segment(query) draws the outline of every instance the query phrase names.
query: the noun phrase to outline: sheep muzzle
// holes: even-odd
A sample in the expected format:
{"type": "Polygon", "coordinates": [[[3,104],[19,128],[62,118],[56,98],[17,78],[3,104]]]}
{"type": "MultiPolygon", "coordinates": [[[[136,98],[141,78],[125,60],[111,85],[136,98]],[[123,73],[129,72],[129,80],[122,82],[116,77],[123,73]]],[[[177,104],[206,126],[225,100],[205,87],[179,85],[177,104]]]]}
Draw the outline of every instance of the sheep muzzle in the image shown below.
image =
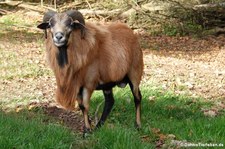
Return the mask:
{"type": "Polygon", "coordinates": [[[67,44],[67,39],[63,32],[57,32],[53,35],[53,39],[55,46],[60,47],[68,45],[67,44]]]}

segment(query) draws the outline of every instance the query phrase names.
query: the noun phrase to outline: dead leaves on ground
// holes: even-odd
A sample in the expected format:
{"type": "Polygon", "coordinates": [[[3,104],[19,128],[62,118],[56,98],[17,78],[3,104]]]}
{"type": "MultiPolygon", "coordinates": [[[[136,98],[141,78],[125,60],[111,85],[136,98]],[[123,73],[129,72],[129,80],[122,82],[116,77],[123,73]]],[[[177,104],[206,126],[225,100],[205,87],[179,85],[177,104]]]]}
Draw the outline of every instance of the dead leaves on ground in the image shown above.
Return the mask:
{"type": "Polygon", "coordinates": [[[178,95],[183,94],[188,94],[193,97],[197,97],[199,96],[210,99],[225,99],[225,57],[225,37],[222,36],[218,37],[209,37],[202,39],[197,39],[189,37],[169,37],[165,36],[155,37],[148,36],[143,38],[143,40],[148,40],[149,48],[144,50],[145,71],[143,81],[144,83],[155,84],[163,89],[167,90],[171,90],[178,95]],[[155,46],[158,49],[154,49],[155,46]]]}
{"type": "MultiPolygon", "coordinates": [[[[173,143],[178,141],[177,139],[176,141],[176,136],[173,134],[166,134],[162,133],[160,129],[158,128],[151,128],[151,132],[156,136],[155,145],[156,148],[167,148],[176,147],[180,147],[179,144],[178,144],[173,143]]],[[[141,136],[142,141],[149,141],[150,139],[150,137],[148,136],[141,136]]]]}
{"type": "MultiPolygon", "coordinates": [[[[189,142],[186,140],[178,140],[177,137],[173,134],[165,134],[158,128],[152,128],[151,131],[154,135],[155,136],[156,136],[155,140],[152,140],[149,135],[145,135],[141,136],[141,140],[144,142],[149,142],[153,141],[155,144],[155,148],[158,149],[162,149],[160,148],[167,149],[175,149],[190,147],[194,147],[198,146],[202,144],[205,145],[202,143],[189,142]]],[[[190,131],[190,135],[192,135],[192,133],[194,132],[190,131]]]]}
{"type": "Polygon", "coordinates": [[[222,113],[224,110],[225,112],[225,102],[223,101],[216,101],[212,107],[207,109],[203,109],[201,110],[205,116],[210,117],[215,117],[222,113]]]}

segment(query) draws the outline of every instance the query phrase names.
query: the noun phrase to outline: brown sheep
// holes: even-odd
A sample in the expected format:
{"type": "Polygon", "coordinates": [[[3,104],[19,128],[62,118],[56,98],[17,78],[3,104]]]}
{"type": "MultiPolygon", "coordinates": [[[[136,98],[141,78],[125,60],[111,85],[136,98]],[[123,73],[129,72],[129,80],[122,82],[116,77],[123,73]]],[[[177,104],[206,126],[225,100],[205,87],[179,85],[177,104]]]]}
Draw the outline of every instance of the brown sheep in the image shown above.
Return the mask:
{"type": "Polygon", "coordinates": [[[100,127],[105,121],[112,108],[114,101],[112,88],[117,85],[122,86],[129,84],[134,97],[136,112],[136,126],[141,127],[141,95],[139,87],[143,71],[143,56],[137,37],[129,27],[122,23],[113,23],[105,25],[89,23],[85,23],[83,16],[79,11],[71,10],[63,13],[47,12],[44,16],[43,22],[37,27],[44,30],[45,30],[46,38],[46,46],[48,58],[51,68],[54,72],[56,78],[57,84],[56,96],[58,103],[67,109],[72,110],[75,108],[75,102],[77,101],[81,110],[82,110],[84,117],[84,133],[90,131],[91,128],[88,116],[89,104],[90,98],[94,90],[102,90],[105,98],[105,103],[102,115],[96,127],[100,127]]]}

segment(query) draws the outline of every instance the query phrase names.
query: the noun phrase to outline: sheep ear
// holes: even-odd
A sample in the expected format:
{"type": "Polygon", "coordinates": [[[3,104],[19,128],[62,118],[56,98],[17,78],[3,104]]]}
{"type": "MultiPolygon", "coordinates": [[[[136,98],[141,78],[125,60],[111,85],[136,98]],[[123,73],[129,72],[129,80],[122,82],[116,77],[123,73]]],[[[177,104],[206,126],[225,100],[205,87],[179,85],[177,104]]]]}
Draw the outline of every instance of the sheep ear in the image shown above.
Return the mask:
{"type": "Polygon", "coordinates": [[[42,23],[38,25],[37,28],[44,30],[45,37],[47,40],[47,33],[46,29],[49,28],[49,23],[42,23]]]}
{"type": "Polygon", "coordinates": [[[72,25],[74,29],[78,29],[85,28],[85,26],[77,20],[76,20],[72,22],[72,25]]]}
{"type": "Polygon", "coordinates": [[[85,26],[81,23],[79,21],[75,20],[76,21],[73,21],[72,25],[73,29],[80,29],[81,31],[81,38],[83,39],[85,35],[85,26]]]}
{"type": "Polygon", "coordinates": [[[49,28],[49,23],[42,23],[38,25],[37,28],[45,30],[45,29],[49,28]]]}

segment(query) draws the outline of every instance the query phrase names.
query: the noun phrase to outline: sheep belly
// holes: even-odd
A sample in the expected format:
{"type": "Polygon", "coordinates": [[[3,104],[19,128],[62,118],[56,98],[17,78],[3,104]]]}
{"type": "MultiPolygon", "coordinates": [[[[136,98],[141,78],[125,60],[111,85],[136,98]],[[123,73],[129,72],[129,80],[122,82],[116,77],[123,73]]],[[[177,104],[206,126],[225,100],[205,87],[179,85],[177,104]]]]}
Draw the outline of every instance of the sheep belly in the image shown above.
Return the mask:
{"type": "Polygon", "coordinates": [[[127,83],[129,83],[129,79],[128,76],[125,76],[121,81],[113,82],[103,83],[105,82],[100,81],[96,88],[96,90],[107,90],[112,88],[116,86],[117,84],[117,86],[122,88],[126,87],[127,83]]]}

